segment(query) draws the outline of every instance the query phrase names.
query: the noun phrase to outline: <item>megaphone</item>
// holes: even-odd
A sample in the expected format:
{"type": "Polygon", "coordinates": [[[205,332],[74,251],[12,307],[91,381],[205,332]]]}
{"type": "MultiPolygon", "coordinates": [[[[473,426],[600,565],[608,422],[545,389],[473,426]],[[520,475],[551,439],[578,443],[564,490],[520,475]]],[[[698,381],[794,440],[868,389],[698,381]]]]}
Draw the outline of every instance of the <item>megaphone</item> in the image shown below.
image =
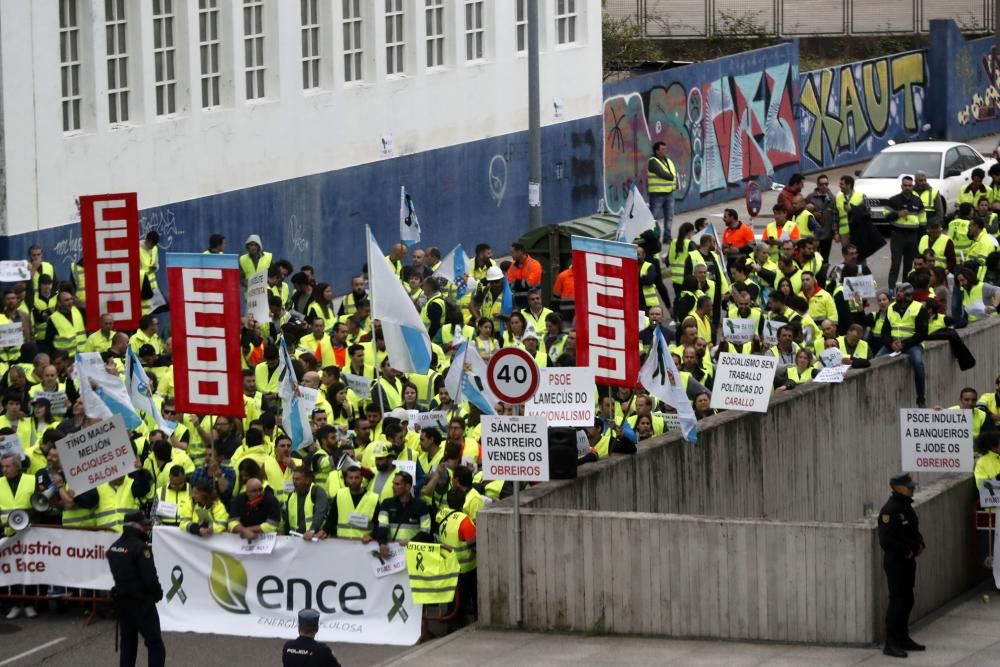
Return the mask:
{"type": "Polygon", "coordinates": [[[344,454],[341,459],[338,465],[338,471],[343,472],[352,467],[361,467],[360,463],[352,457],[350,455],[344,454]]]}
{"type": "Polygon", "coordinates": [[[44,491],[35,493],[31,498],[31,503],[32,507],[36,512],[43,513],[47,512],[49,509],[51,504],[51,500],[56,494],[58,492],[56,487],[53,483],[44,491]]]}
{"type": "Polygon", "coordinates": [[[16,532],[21,532],[30,526],[30,518],[28,512],[24,510],[14,510],[8,514],[8,526],[16,532]]]}

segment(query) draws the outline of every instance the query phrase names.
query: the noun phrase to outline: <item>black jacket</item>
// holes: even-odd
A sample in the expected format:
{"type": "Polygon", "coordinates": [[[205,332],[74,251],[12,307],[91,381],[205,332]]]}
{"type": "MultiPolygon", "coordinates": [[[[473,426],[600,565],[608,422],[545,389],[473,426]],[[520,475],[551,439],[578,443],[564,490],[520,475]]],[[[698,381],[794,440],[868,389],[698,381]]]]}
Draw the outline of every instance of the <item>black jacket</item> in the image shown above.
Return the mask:
{"type": "Polygon", "coordinates": [[[912,507],[913,499],[898,493],[894,491],[880,511],[878,522],[878,532],[880,545],[885,554],[885,560],[890,563],[913,559],[924,545],[924,540],[919,531],[919,522],[916,514],[912,507]]]}
{"type": "Polygon", "coordinates": [[[115,584],[112,590],[112,599],[118,614],[149,611],[164,595],[158,579],[152,555],[151,546],[146,540],[145,533],[127,525],[123,529],[122,536],[109,547],[107,557],[115,584]]]}
{"type": "Polygon", "coordinates": [[[285,642],[282,653],[282,667],[340,667],[340,664],[334,656],[330,648],[324,644],[320,643],[309,637],[299,636],[297,639],[285,642]]]}

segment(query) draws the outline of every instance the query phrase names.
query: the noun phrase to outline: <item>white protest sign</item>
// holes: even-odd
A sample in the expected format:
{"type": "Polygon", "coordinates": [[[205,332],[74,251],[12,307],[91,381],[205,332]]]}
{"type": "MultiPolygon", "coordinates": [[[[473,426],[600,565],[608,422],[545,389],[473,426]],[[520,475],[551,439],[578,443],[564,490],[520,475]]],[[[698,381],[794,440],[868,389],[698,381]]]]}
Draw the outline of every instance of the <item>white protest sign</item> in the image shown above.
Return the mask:
{"type": "Polygon", "coordinates": [[[406,570],[405,548],[396,543],[389,543],[389,557],[382,557],[378,549],[376,543],[375,548],[370,551],[372,568],[375,578],[379,579],[406,570]]]}
{"type": "Polygon", "coordinates": [[[979,488],[979,503],[982,508],[1000,507],[1000,481],[987,479],[983,481],[979,488]]]}
{"type": "Polygon", "coordinates": [[[371,388],[372,380],[364,376],[360,376],[342,372],[341,376],[350,390],[354,392],[360,399],[369,399],[371,396],[371,388]]]}
{"type": "Polygon", "coordinates": [[[246,302],[247,304],[247,314],[253,318],[257,323],[264,323],[269,321],[269,316],[267,274],[264,270],[251,275],[247,282],[246,302]]]}
{"type": "Polygon", "coordinates": [[[652,413],[659,416],[663,419],[664,425],[664,432],[681,431],[679,416],[675,413],[652,413]]]}
{"type": "Polygon", "coordinates": [[[0,538],[0,586],[5,587],[15,585],[47,585],[100,590],[110,590],[114,583],[107,561],[107,549],[120,537],[120,533],[105,531],[70,530],[32,526],[8,538],[0,538]]]}
{"type": "Polygon", "coordinates": [[[909,472],[974,472],[972,412],[968,410],[900,409],[900,428],[902,455],[902,470],[909,472]]]}
{"type": "Polygon", "coordinates": [[[823,368],[814,376],[813,381],[823,383],[843,383],[845,374],[851,367],[847,365],[834,366],[823,368]]]}
{"type": "Polygon", "coordinates": [[[277,541],[277,535],[274,533],[263,533],[258,535],[252,540],[243,540],[240,547],[239,553],[248,555],[269,554],[273,552],[277,541]]]}
{"type": "Polygon", "coordinates": [[[843,354],[838,347],[830,347],[822,350],[819,355],[819,358],[823,367],[828,368],[834,367],[842,365],[843,354]]]}
{"type": "Polygon", "coordinates": [[[0,348],[15,347],[19,347],[24,343],[23,328],[20,322],[11,323],[0,325],[0,348]]]}
{"type": "Polygon", "coordinates": [[[865,276],[849,277],[843,279],[845,295],[850,301],[857,297],[868,298],[875,298],[876,294],[874,280],[874,276],[869,275],[865,276]]]}
{"type": "Polygon", "coordinates": [[[447,430],[448,420],[445,411],[435,410],[437,411],[422,412],[417,414],[416,418],[409,423],[412,429],[419,432],[426,428],[437,428],[443,432],[447,430]]]}
{"type": "Polygon", "coordinates": [[[6,260],[0,262],[0,282],[14,282],[28,280],[31,276],[28,260],[6,260]]]}
{"type": "Polygon", "coordinates": [[[65,415],[68,407],[68,399],[65,391],[38,391],[31,400],[44,399],[49,401],[52,414],[56,416],[60,416],[65,415]]]}
{"type": "Polygon", "coordinates": [[[591,449],[587,433],[585,430],[578,430],[576,433],[576,442],[578,457],[581,457],[587,455],[591,449]]]}
{"type": "Polygon", "coordinates": [[[20,458],[24,457],[23,448],[19,436],[15,433],[3,436],[0,436],[0,457],[9,454],[13,454],[20,458]]]}
{"type": "Polygon", "coordinates": [[[81,430],[56,442],[66,480],[70,487],[78,494],[97,487],[101,484],[131,472],[135,469],[136,458],[121,415],[116,413],[113,417],[81,430]]]}
{"type": "Polygon", "coordinates": [[[482,467],[484,480],[497,480],[539,482],[549,480],[549,458],[547,425],[544,417],[483,415],[481,419],[482,467]]]}
{"type": "MultiPolygon", "coordinates": [[[[392,460],[392,465],[399,471],[408,473],[414,481],[416,480],[417,474],[417,465],[416,461],[408,460],[397,460],[392,460]]],[[[429,473],[432,471],[426,471],[429,473]]]]}
{"type": "Polygon", "coordinates": [[[712,394],[711,407],[717,409],[742,410],[756,412],[766,412],[772,392],[774,378],[777,368],[777,359],[771,355],[758,356],[727,353],[721,353],[718,360],[714,390],[712,394]]]}
{"type": "Polygon", "coordinates": [[[750,342],[756,334],[756,324],[754,320],[749,318],[723,318],[723,334],[726,340],[733,343],[743,343],[750,342]]]}
{"type": "Polygon", "coordinates": [[[538,389],[524,405],[525,415],[546,417],[548,426],[561,427],[593,426],[595,415],[596,389],[594,368],[589,367],[540,368],[540,380],[538,389]]]}
{"type": "Polygon", "coordinates": [[[766,345],[771,346],[776,345],[778,341],[778,332],[786,323],[782,321],[774,320],[765,320],[763,326],[763,338],[766,345]]]}

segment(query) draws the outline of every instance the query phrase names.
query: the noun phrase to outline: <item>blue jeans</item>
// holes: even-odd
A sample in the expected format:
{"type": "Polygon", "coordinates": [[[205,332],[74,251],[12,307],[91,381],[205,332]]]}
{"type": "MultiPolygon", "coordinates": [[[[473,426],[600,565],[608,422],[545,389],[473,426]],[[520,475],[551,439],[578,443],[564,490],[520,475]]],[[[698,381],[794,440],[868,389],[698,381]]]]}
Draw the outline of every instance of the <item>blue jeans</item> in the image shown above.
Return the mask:
{"type": "Polygon", "coordinates": [[[673,194],[657,194],[649,194],[650,203],[650,210],[654,218],[659,221],[663,220],[661,235],[661,242],[665,243],[671,241],[671,229],[674,210],[674,201],[673,194]]]}
{"type": "MultiPolygon", "coordinates": [[[[916,392],[918,401],[925,401],[925,377],[924,350],[921,345],[914,345],[901,352],[908,357],[913,368],[916,392]]],[[[883,346],[878,352],[876,356],[879,357],[886,356],[892,353],[892,349],[887,346],[883,346]]]]}

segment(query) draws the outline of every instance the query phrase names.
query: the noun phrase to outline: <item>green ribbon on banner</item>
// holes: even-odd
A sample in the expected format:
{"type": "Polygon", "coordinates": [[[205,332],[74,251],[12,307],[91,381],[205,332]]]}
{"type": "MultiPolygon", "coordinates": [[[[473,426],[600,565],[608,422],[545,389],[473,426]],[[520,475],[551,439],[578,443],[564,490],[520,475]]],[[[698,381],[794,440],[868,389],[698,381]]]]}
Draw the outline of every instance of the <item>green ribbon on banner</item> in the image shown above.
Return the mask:
{"type": "Polygon", "coordinates": [[[166,599],[169,604],[173,597],[178,597],[182,604],[186,604],[187,596],[182,588],[183,580],[183,569],[179,566],[174,566],[171,572],[171,587],[166,595],[166,599]]]}
{"type": "Polygon", "coordinates": [[[393,606],[387,614],[388,621],[391,622],[398,614],[404,623],[408,620],[408,613],[403,607],[405,600],[405,592],[402,586],[398,584],[392,589],[392,596],[393,606]]]}

